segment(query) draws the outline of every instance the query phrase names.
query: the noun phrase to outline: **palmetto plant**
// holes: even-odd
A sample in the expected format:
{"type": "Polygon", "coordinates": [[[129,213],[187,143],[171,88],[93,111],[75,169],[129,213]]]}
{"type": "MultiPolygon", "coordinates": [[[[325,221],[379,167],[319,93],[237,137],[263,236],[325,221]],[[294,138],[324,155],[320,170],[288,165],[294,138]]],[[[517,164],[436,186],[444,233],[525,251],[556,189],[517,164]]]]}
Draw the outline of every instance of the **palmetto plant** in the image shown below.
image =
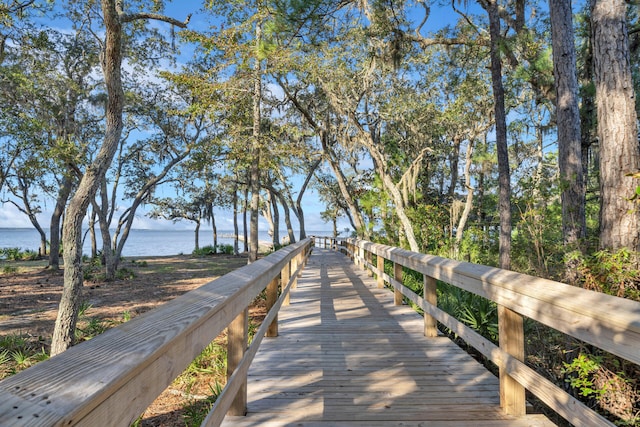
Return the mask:
{"type": "Polygon", "coordinates": [[[438,283],[438,304],[441,309],[452,315],[488,339],[497,342],[498,338],[498,328],[497,307],[495,303],[491,301],[445,283],[438,283]]]}
{"type": "Polygon", "coordinates": [[[471,303],[466,303],[460,307],[458,318],[483,336],[494,342],[498,342],[498,330],[497,307],[495,303],[486,299],[479,297],[474,297],[471,303]]]}

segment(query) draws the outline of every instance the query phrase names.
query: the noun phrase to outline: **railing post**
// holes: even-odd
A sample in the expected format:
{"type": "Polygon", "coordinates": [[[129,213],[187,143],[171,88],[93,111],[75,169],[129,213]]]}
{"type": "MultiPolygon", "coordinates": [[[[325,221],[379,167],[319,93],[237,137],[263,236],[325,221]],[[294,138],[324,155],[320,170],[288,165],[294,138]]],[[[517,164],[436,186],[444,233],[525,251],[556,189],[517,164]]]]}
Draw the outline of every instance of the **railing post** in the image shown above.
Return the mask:
{"type": "MultiPolygon", "coordinates": [[[[227,379],[229,379],[239,365],[247,348],[248,342],[248,308],[246,308],[228,325],[227,348],[227,379]]],[[[236,396],[227,413],[228,415],[237,416],[243,416],[246,414],[247,400],[247,380],[245,376],[236,396]]]]}
{"type": "Polygon", "coordinates": [[[297,280],[298,276],[297,271],[300,264],[300,254],[294,256],[291,261],[291,276],[293,276],[293,280],[291,288],[292,290],[297,288],[297,280]]]}
{"type": "MultiPolygon", "coordinates": [[[[498,305],[498,316],[499,342],[500,348],[521,361],[524,361],[524,340],[523,319],[521,315],[503,306],[498,305]]],[[[509,415],[521,416],[526,414],[525,388],[500,368],[500,396],[501,406],[504,412],[509,415]]]]}
{"type": "Polygon", "coordinates": [[[377,287],[380,288],[384,288],[384,257],[383,257],[379,254],[377,254],[377,267],[378,271],[377,278],[377,287]]]}
{"type": "Polygon", "coordinates": [[[353,248],[353,260],[355,265],[358,266],[360,265],[360,258],[359,260],[360,253],[360,249],[358,245],[354,243],[353,248]]]}
{"type": "Polygon", "coordinates": [[[362,270],[366,270],[365,254],[365,250],[363,247],[359,246],[358,247],[358,251],[359,257],[358,255],[359,260],[359,264],[362,270]]]}
{"type": "MultiPolygon", "coordinates": [[[[434,306],[437,306],[437,282],[435,278],[423,275],[424,300],[434,306]]],[[[426,312],[424,314],[424,335],[427,337],[437,337],[437,320],[426,312]]]]}
{"type": "MultiPolygon", "coordinates": [[[[281,279],[281,285],[283,292],[289,281],[291,269],[291,261],[286,264],[285,265],[281,271],[280,275],[281,279]]],[[[283,301],[283,306],[287,306],[290,305],[290,292],[285,295],[285,297],[283,301]]]]}
{"type": "MultiPolygon", "coordinates": [[[[403,267],[401,264],[394,262],[394,279],[400,283],[402,283],[403,267]]],[[[394,305],[402,305],[403,300],[403,296],[401,291],[399,288],[394,286],[394,305]]]]}
{"type": "Polygon", "coordinates": [[[366,250],[365,252],[366,262],[364,266],[364,267],[367,271],[367,275],[370,277],[373,277],[373,272],[372,268],[370,268],[367,266],[372,264],[372,253],[370,250],[366,250]]]}
{"type": "MultiPolygon", "coordinates": [[[[267,314],[275,304],[278,298],[278,288],[281,281],[280,275],[278,275],[267,285],[266,292],[266,306],[267,314]]],[[[278,315],[276,314],[274,319],[272,323],[270,324],[266,333],[267,337],[278,337],[278,315]]]]}

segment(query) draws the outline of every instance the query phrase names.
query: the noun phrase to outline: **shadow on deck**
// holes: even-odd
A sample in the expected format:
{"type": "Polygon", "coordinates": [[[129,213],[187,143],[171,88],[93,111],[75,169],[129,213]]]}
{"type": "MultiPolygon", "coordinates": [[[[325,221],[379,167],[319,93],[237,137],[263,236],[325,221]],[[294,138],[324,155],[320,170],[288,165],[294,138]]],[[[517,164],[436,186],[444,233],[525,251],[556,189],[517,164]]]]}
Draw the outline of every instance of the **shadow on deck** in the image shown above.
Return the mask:
{"type": "Polygon", "coordinates": [[[554,425],[542,415],[528,415],[518,418],[505,415],[500,407],[498,379],[446,337],[425,338],[422,317],[406,305],[394,305],[394,294],[387,289],[378,289],[375,280],[351,263],[348,257],[336,252],[316,248],[291,295],[291,304],[283,308],[279,315],[279,337],[265,339],[250,369],[248,377],[248,414],[243,417],[226,417],[223,426],[407,426],[549,426],[554,425]]]}

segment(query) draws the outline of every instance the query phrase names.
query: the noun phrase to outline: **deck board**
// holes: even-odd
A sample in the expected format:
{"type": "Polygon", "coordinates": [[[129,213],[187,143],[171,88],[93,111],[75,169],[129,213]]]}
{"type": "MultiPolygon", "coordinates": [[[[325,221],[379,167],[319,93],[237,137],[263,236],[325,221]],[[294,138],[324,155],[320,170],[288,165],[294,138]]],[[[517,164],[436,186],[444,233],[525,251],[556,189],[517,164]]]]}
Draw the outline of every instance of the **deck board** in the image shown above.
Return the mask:
{"type": "Polygon", "coordinates": [[[265,426],[269,427],[286,426],[319,427],[330,426],[420,426],[445,427],[466,425],[481,426],[554,426],[542,415],[530,415],[517,419],[503,414],[499,406],[499,380],[446,337],[427,338],[423,336],[422,317],[406,306],[394,306],[392,291],[377,288],[376,282],[342,255],[325,249],[316,248],[291,295],[291,305],[283,308],[279,315],[279,337],[264,340],[248,374],[248,412],[246,417],[227,417],[222,425],[226,427],[265,426]]]}

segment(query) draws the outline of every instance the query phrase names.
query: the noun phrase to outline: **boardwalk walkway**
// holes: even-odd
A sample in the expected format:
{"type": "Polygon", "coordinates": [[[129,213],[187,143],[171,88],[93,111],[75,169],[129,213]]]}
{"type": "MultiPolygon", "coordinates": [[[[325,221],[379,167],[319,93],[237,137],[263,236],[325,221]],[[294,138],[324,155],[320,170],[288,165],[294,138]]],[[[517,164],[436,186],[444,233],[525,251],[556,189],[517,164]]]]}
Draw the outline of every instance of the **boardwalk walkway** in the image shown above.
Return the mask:
{"type": "Polygon", "coordinates": [[[283,307],[279,319],[279,337],[264,340],[248,375],[248,413],[246,417],[227,417],[222,425],[227,427],[236,426],[354,426],[365,427],[388,426],[442,426],[553,426],[543,415],[531,415],[518,419],[503,415],[499,407],[498,380],[446,337],[428,338],[423,337],[422,318],[406,306],[394,306],[392,291],[377,289],[375,280],[352,264],[344,255],[316,247],[296,288],[292,293],[290,306],[283,307]]]}

